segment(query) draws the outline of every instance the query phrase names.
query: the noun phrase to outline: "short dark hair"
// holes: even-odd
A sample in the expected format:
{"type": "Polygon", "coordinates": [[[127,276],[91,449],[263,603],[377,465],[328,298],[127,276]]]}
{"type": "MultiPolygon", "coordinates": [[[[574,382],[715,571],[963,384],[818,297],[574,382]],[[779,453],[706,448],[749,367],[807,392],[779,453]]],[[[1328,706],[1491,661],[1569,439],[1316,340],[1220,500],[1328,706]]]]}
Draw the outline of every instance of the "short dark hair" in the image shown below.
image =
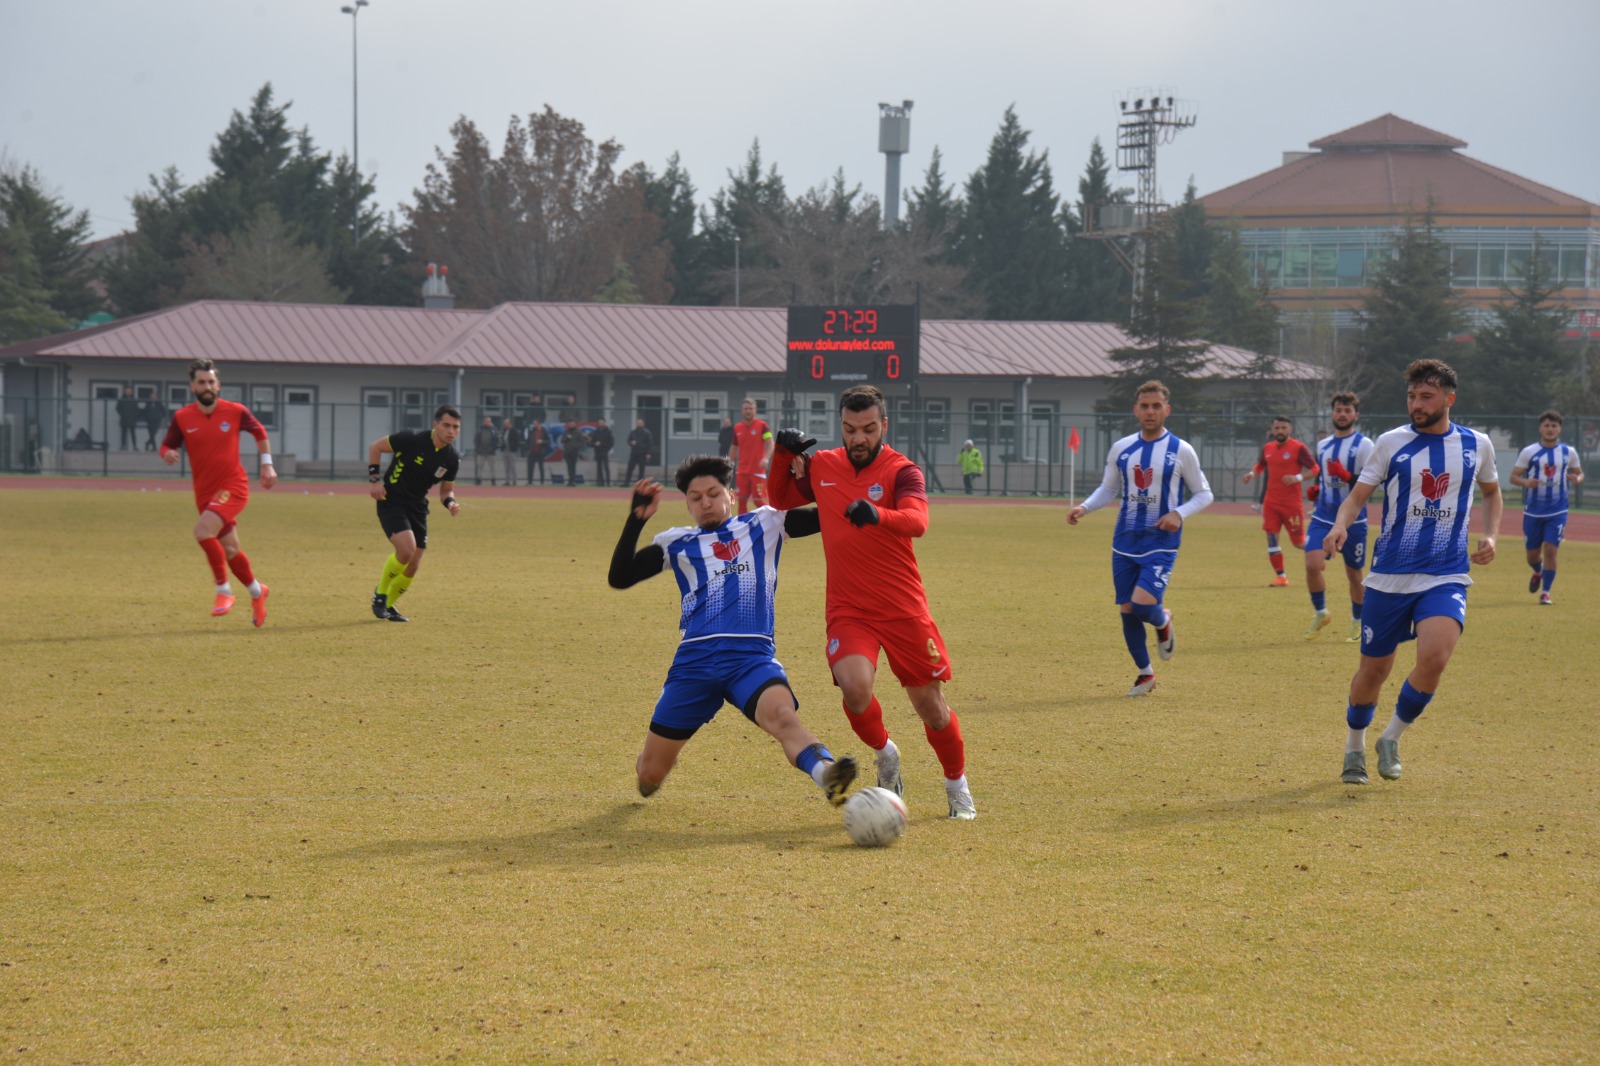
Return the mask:
{"type": "Polygon", "coordinates": [[[1439,359],[1421,359],[1414,361],[1407,366],[1404,373],[1405,380],[1408,386],[1431,384],[1443,389],[1453,391],[1458,387],[1458,378],[1454,369],[1439,359]]]}
{"type": "Polygon", "coordinates": [[[855,385],[844,390],[840,398],[840,411],[863,412],[874,406],[878,408],[881,416],[886,417],[886,402],[880,390],[870,385],[855,385]]]}
{"type": "Polygon", "coordinates": [[[1349,391],[1341,391],[1332,395],[1329,406],[1348,405],[1359,411],[1360,407],[1360,400],[1356,393],[1349,391]]]}
{"type": "Polygon", "coordinates": [[[1272,422],[1274,424],[1282,422],[1288,425],[1292,428],[1294,423],[1292,418],[1284,415],[1278,415],[1273,417],[1272,422]]]}
{"type": "Polygon", "coordinates": [[[459,421],[461,421],[461,413],[455,406],[448,404],[441,404],[436,409],[433,416],[433,421],[437,422],[447,415],[453,416],[459,421]]]}
{"type": "Polygon", "coordinates": [[[725,456],[700,454],[688,456],[676,469],[674,476],[674,482],[679,491],[687,493],[690,484],[697,478],[708,476],[714,477],[726,487],[731,485],[733,476],[733,466],[725,456]]]}
{"type": "Polygon", "coordinates": [[[193,381],[197,374],[204,371],[216,372],[216,364],[211,358],[199,358],[194,360],[189,364],[188,371],[189,380],[193,381]]]}
{"type": "Polygon", "coordinates": [[[1552,421],[1559,426],[1564,424],[1563,417],[1560,412],[1554,409],[1548,409],[1539,416],[1539,422],[1552,421]]]}
{"type": "Polygon", "coordinates": [[[1151,392],[1157,392],[1162,396],[1163,402],[1170,403],[1170,390],[1160,380],[1152,379],[1140,384],[1135,395],[1136,404],[1139,396],[1151,392]]]}

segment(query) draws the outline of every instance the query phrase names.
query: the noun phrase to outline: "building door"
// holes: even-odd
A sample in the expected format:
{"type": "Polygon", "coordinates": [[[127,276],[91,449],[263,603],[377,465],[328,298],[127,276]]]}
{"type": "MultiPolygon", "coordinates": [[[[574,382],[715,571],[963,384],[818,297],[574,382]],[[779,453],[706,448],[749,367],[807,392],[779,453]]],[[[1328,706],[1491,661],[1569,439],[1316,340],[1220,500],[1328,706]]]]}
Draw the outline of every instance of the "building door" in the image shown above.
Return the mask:
{"type": "Polygon", "coordinates": [[[317,458],[315,442],[316,434],[316,391],[314,387],[302,387],[286,386],[283,390],[283,418],[279,446],[284,453],[294,455],[299,462],[308,461],[317,458]]]}

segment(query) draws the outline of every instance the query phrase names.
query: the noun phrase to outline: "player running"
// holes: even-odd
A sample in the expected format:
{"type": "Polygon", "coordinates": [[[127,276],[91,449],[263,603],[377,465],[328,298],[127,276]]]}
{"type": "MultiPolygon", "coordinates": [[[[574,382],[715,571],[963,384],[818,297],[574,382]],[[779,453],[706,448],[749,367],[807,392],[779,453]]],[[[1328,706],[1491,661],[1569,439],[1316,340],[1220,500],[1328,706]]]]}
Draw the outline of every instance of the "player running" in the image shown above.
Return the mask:
{"type": "Polygon", "coordinates": [[[1527,562],[1533,571],[1528,588],[1530,593],[1539,592],[1541,605],[1550,605],[1559,548],[1563,539],[1569,506],[1569,484],[1576,485],[1583,483],[1584,475],[1577,451],[1560,440],[1563,421],[1560,412],[1548,409],[1539,418],[1540,442],[1524,448],[1518,455],[1510,481],[1524,488],[1524,513],[1523,524],[1527,562]]]}
{"type": "Polygon", "coordinates": [[[736,489],[739,515],[747,513],[752,498],[758,507],[766,504],[768,495],[768,474],[774,450],[774,437],[767,422],[756,417],[757,409],[754,399],[746,398],[741,405],[742,420],[733,426],[734,439],[728,458],[736,464],[736,489]]]}
{"type": "Polygon", "coordinates": [[[1449,421],[1458,381],[1454,370],[1440,360],[1413,361],[1405,370],[1410,425],[1383,433],[1323,542],[1328,559],[1342,550],[1351,529],[1379,484],[1386,488],[1381,528],[1374,550],[1362,617],[1361,659],[1351,682],[1347,712],[1348,732],[1341,781],[1350,784],[1368,784],[1365,760],[1365,735],[1400,642],[1416,639],[1416,665],[1400,688],[1394,714],[1376,745],[1379,774],[1390,781],[1402,776],[1397,742],[1405,729],[1421,715],[1436,691],[1464,627],[1470,563],[1486,565],[1493,561],[1503,504],[1493,447],[1487,436],[1449,421]],[[1485,506],[1484,533],[1469,557],[1468,546],[1474,480],[1481,490],[1485,506]]]}
{"type": "Polygon", "coordinates": [[[780,430],[770,486],[774,505],[782,510],[817,502],[827,568],[826,603],[827,658],[849,722],[859,738],[876,752],[877,784],[901,794],[900,751],[887,732],[874,688],[880,648],[924,725],[925,735],[942,765],[950,819],[971,820],[978,814],[966,777],[965,751],[959,720],[942,695],[941,685],[952,678],[952,669],[941,633],[931,617],[911,541],[928,529],[927,497],[922,472],[909,458],[884,444],[886,405],[881,392],[872,386],[854,386],[841,393],[840,404],[843,447],[805,455],[816,442],[796,429],[780,430]]]}
{"type": "Polygon", "coordinates": [[[658,700],[636,768],[640,795],[648,797],[659,789],[687,741],[729,701],[780,743],[789,762],[812,778],[832,805],[842,804],[858,770],[853,757],[835,758],[797,718],[797,703],[782,665],[775,657],[775,598],[781,549],[788,538],[818,533],[817,511],[810,509],[781,513],[767,506],[734,518],[729,490],[733,467],[725,457],[701,455],[683,461],[674,475],[693,523],[660,532],[646,548],[635,551],[639,535],[658,508],[662,486],[647,478],[635,483],[630,511],[610,564],[608,582],[621,590],[668,570],[676,577],[682,598],[681,639],[658,700]]]}
{"type": "Polygon", "coordinates": [[[1247,483],[1266,472],[1265,493],[1262,505],[1263,528],[1267,537],[1269,561],[1275,572],[1272,587],[1285,587],[1289,585],[1277,536],[1280,530],[1286,530],[1294,547],[1303,548],[1306,540],[1302,487],[1308,473],[1314,476],[1319,472],[1318,464],[1305,444],[1291,438],[1293,420],[1279,415],[1272,422],[1269,435],[1253,467],[1241,477],[1247,483]]]}
{"type": "Polygon", "coordinates": [[[454,494],[454,482],[459,472],[460,456],[453,444],[462,429],[459,409],[447,404],[437,407],[430,432],[404,430],[373,441],[369,446],[369,479],[380,525],[395,550],[386,560],[371,601],[372,614],[380,620],[403,623],[409,620],[398,612],[394,605],[411,585],[427,545],[428,491],[438,483],[442,503],[453,518],[461,511],[454,494]],[[387,471],[380,477],[381,455],[394,454],[387,471]]]}
{"type": "Polygon", "coordinates": [[[1125,642],[1139,673],[1127,696],[1142,697],[1157,688],[1156,676],[1149,658],[1145,625],[1155,628],[1161,660],[1171,660],[1176,648],[1172,612],[1163,607],[1163,598],[1174,569],[1184,521],[1210,505],[1214,497],[1192,445],[1167,431],[1164,424],[1171,411],[1168,388],[1154,379],[1139,386],[1133,411],[1142,429],[1115,442],[1109,452],[1101,485],[1066,517],[1073,526],[1086,514],[1120,499],[1120,510],[1112,540],[1112,564],[1115,599],[1120,611],[1125,642]]]}
{"type": "Polygon", "coordinates": [[[201,358],[189,363],[189,387],[196,400],[174,412],[158,454],[168,466],[179,463],[179,448],[188,451],[199,518],[192,531],[210,566],[216,583],[212,616],[227,615],[236,601],[228,577],[229,570],[246,586],[252,601],[252,623],[259,628],[265,623],[269,587],[257,581],[239,540],[236,524],[249,499],[249,479],[240,459],[240,433],[247,432],[255,438],[259,455],[259,474],[262,488],[270,490],[277,481],[266,429],[245,405],[220,398],[220,383],[214,361],[201,358]]]}
{"type": "MultiPolygon", "coordinates": [[[[1330,398],[1334,433],[1319,443],[1316,456],[1320,471],[1318,482],[1307,492],[1316,504],[1304,543],[1306,581],[1315,615],[1303,635],[1306,640],[1315,639],[1332,620],[1327,607],[1325,569],[1329,560],[1322,546],[1341,505],[1374,450],[1375,442],[1356,430],[1360,403],[1354,392],[1338,392],[1330,398]]],[[[1368,536],[1367,517],[1364,510],[1354,519],[1342,551],[1351,603],[1350,643],[1361,641],[1361,611],[1364,598],[1363,571],[1368,536]]]]}

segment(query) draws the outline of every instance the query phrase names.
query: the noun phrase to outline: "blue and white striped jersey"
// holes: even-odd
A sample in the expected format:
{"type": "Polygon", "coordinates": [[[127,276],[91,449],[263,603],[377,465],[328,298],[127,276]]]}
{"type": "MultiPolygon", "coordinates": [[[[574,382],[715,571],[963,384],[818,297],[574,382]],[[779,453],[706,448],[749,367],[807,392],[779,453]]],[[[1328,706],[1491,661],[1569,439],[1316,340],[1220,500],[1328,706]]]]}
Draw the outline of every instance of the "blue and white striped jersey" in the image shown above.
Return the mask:
{"type": "Polygon", "coordinates": [[[1426,434],[1405,426],[1381,434],[1372,456],[1359,477],[1359,483],[1384,486],[1385,497],[1381,530],[1373,550],[1371,571],[1364,584],[1389,593],[1413,593],[1447,583],[1471,584],[1468,542],[1474,482],[1498,482],[1494,448],[1486,435],[1454,423],[1445,434],[1426,434]]]}
{"type": "MultiPolygon", "coordinates": [[[[1329,472],[1329,464],[1335,460],[1358,479],[1363,468],[1369,460],[1376,446],[1374,440],[1357,431],[1347,436],[1330,436],[1318,443],[1316,456],[1320,469],[1319,479],[1320,491],[1312,518],[1331,525],[1335,520],[1338,510],[1353,487],[1329,472]]],[[[1357,525],[1366,522],[1364,514],[1357,525]]]]}
{"type": "Polygon", "coordinates": [[[1531,517],[1549,517],[1567,513],[1569,506],[1569,493],[1568,470],[1582,470],[1578,453],[1567,444],[1559,442],[1548,449],[1540,444],[1529,445],[1520,452],[1515,464],[1515,469],[1526,471],[1525,476],[1539,481],[1537,488],[1524,487],[1524,513],[1531,517]]]}
{"type": "Polygon", "coordinates": [[[653,537],[653,543],[665,551],[663,570],[675,575],[682,598],[680,625],[683,643],[723,637],[775,638],[775,598],[780,550],[787,537],[783,512],[764,506],[746,514],[733,517],[713,531],[694,526],[673,527],[653,537]]]}
{"type": "Polygon", "coordinates": [[[1091,512],[1120,499],[1121,505],[1113,536],[1113,552],[1134,557],[1178,550],[1182,530],[1170,532],[1156,528],[1158,520],[1174,509],[1186,520],[1212,503],[1213,495],[1193,447],[1168,431],[1155,440],[1145,440],[1141,432],[1119,439],[1109,451],[1102,483],[1081,506],[1091,512]]]}

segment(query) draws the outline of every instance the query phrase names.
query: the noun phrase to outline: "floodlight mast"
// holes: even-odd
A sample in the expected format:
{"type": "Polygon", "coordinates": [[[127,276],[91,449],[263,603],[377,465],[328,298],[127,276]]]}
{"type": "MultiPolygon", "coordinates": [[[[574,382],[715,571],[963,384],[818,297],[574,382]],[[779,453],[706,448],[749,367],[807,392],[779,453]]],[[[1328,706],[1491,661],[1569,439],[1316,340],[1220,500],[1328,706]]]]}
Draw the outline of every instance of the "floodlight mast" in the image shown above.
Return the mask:
{"type": "Polygon", "coordinates": [[[900,195],[900,159],[909,149],[910,112],[913,106],[913,100],[904,100],[900,106],[880,102],[879,151],[886,155],[885,194],[883,208],[884,229],[891,229],[898,224],[900,195]]]}
{"type": "Polygon", "coordinates": [[[352,122],[353,126],[352,149],[352,169],[356,184],[356,202],[353,232],[356,243],[360,242],[360,181],[359,140],[358,75],[358,43],[357,28],[359,9],[369,6],[369,0],[353,0],[352,4],[340,7],[341,13],[350,15],[352,19],[352,122]]]}

